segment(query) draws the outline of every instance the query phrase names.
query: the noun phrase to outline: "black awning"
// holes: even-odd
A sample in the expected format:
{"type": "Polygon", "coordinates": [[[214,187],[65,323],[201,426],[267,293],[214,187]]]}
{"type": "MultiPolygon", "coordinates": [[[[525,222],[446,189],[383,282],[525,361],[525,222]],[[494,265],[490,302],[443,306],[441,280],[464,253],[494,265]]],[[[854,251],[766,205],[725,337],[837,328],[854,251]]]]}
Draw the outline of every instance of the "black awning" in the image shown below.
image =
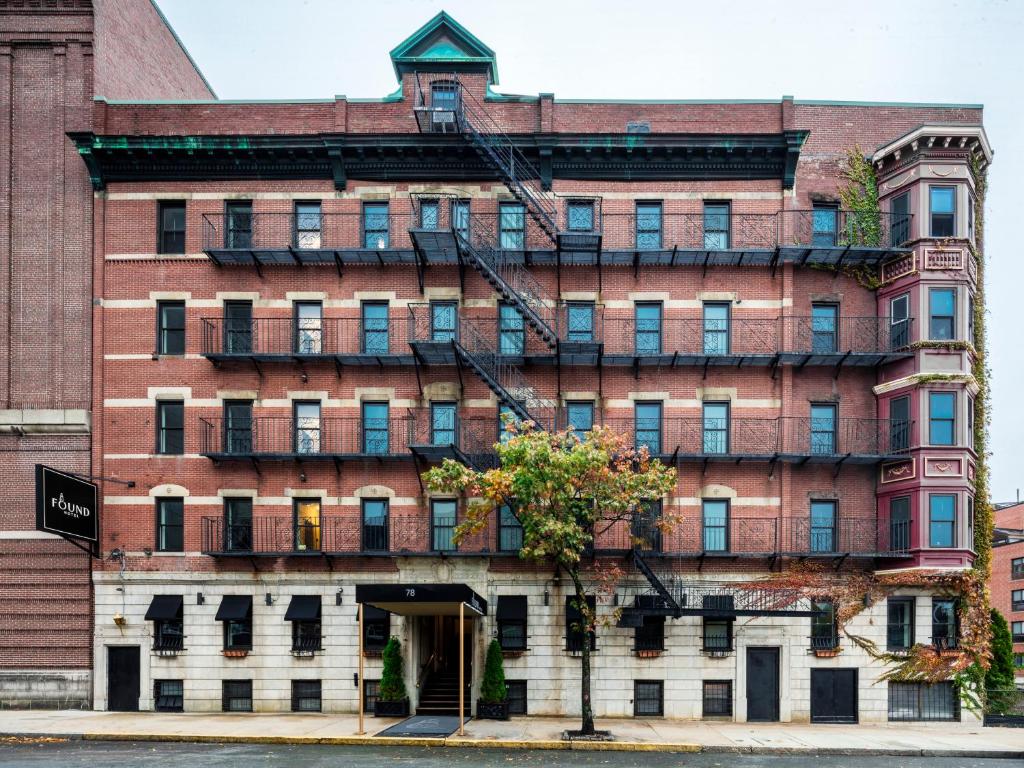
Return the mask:
{"type": "Polygon", "coordinates": [[[289,604],[285,617],[285,621],[312,621],[320,619],[321,615],[321,597],[318,595],[293,595],[289,604]]]}
{"type": "MultiPolygon", "coordinates": [[[[582,615],[577,605],[579,601],[574,594],[566,596],[566,617],[569,622],[582,622],[582,615]]],[[[590,595],[586,597],[586,601],[592,613],[596,611],[596,596],[590,595]]]]}
{"type": "Polygon", "coordinates": [[[371,605],[383,610],[400,615],[459,615],[459,604],[464,604],[470,613],[482,616],[487,615],[487,601],[465,584],[377,584],[356,586],[356,603],[371,605]]]}
{"type": "Polygon", "coordinates": [[[155,595],[145,615],[145,621],[154,621],[173,620],[182,616],[183,608],[183,596],[179,595],[155,595]]]}
{"type": "MultiPolygon", "coordinates": [[[[380,609],[374,606],[364,604],[363,609],[363,617],[364,621],[379,621],[388,619],[390,615],[388,611],[380,609]]],[[[355,615],[358,621],[358,609],[355,615]]]]}
{"type": "Polygon", "coordinates": [[[525,621],[527,618],[527,596],[499,596],[498,600],[496,616],[497,620],[525,621]]]}
{"type": "Polygon", "coordinates": [[[252,607],[252,596],[227,595],[223,597],[216,616],[216,621],[237,621],[246,619],[251,615],[252,607]]]}

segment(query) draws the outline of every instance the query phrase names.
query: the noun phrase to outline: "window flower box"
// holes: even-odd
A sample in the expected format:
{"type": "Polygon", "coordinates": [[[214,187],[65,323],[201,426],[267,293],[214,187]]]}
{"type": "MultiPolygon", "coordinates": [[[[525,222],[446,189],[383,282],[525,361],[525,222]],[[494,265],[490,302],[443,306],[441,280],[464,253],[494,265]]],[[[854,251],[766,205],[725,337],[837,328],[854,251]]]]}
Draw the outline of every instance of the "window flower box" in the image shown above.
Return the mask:
{"type": "Polygon", "coordinates": [[[244,658],[248,656],[251,650],[247,649],[226,649],[222,651],[223,656],[230,658],[244,658]]]}

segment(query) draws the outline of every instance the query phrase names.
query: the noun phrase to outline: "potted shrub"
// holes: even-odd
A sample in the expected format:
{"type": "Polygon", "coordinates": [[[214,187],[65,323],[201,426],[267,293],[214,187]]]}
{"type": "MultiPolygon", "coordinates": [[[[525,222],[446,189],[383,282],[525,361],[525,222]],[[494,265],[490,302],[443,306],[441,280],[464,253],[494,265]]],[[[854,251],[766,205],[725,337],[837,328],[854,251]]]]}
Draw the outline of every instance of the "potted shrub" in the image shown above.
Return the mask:
{"type": "Polygon", "coordinates": [[[507,695],[503,665],[503,656],[498,640],[492,640],[487,653],[484,675],[482,680],[480,696],[477,703],[477,717],[483,719],[492,719],[505,720],[509,718],[507,695]]]}
{"type": "Polygon", "coordinates": [[[403,663],[399,639],[391,637],[388,641],[382,653],[383,665],[378,697],[375,703],[374,715],[378,717],[407,717],[409,713],[409,700],[403,677],[403,663]]]}

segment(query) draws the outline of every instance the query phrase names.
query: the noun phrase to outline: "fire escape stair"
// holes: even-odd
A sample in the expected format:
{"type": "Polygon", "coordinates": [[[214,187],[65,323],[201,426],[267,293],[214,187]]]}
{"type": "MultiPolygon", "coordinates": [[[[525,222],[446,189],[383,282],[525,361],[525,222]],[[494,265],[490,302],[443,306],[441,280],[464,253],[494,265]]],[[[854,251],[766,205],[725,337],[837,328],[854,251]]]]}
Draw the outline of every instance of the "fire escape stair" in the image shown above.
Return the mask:
{"type": "Polygon", "coordinates": [[[682,609],[672,592],[667,588],[648,563],[643,556],[639,548],[635,547],[632,551],[633,559],[634,563],[637,568],[644,576],[657,594],[659,598],[664,601],[665,606],[671,610],[675,618],[681,616],[682,609]]]}

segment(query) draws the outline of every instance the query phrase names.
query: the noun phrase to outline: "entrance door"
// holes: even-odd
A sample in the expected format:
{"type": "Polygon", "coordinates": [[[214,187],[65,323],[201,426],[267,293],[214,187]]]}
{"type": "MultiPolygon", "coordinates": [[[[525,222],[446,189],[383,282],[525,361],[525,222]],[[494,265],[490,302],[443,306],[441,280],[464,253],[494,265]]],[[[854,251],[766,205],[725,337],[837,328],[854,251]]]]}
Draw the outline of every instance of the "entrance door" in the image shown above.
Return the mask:
{"type": "Polygon", "coordinates": [[[815,669],[811,671],[811,722],[820,723],[856,723],[858,719],[857,712],[857,668],[844,668],[842,669],[815,669]]]}
{"type": "Polygon", "coordinates": [[[748,648],[746,660],[747,694],[747,721],[752,722],[779,721],[779,649],[771,646],[761,648],[748,648]]]}
{"type": "Polygon", "coordinates": [[[108,647],[107,672],[108,676],[107,709],[111,711],[138,711],[140,691],[140,646],[127,646],[125,647],[108,647]]]}

